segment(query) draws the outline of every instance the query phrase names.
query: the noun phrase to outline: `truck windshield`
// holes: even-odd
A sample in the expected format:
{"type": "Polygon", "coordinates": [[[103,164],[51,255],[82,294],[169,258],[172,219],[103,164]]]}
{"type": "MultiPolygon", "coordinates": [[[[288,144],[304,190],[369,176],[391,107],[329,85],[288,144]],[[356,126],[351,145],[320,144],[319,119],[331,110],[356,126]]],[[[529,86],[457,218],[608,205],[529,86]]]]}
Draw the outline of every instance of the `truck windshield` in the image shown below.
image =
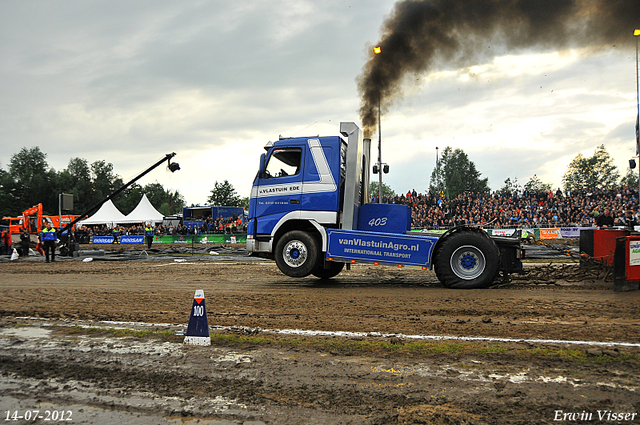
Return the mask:
{"type": "Polygon", "coordinates": [[[287,149],[278,149],[273,152],[266,167],[265,176],[267,178],[271,178],[289,176],[298,174],[300,170],[302,151],[300,148],[291,148],[287,149]]]}

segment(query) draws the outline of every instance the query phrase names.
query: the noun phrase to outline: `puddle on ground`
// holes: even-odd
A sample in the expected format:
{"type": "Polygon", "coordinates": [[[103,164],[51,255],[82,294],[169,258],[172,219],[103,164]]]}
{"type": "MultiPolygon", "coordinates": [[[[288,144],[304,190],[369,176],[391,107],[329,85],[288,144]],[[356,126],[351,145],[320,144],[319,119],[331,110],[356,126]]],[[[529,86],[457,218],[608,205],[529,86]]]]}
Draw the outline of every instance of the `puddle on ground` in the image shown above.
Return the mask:
{"type": "MultiPolygon", "coordinates": [[[[255,353],[239,353],[233,351],[229,352],[223,353],[209,358],[215,362],[224,362],[245,363],[251,363],[255,353]]],[[[215,349],[216,352],[221,350],[215,349]]]]}
{"type": "Polygon", "coordinates": [[[38,327],[18,327],[14,328],[8,328],[0,329],[0,335],[5,336],[9,336],[29,338],[45,338],[49,337],[52,331],[51,330],[38,327]]]}
{"type": "Polygon", "coordinates": [[[369,367],[372,372],[390,374],[398,376],[406,376],[415,375],[423,377],[443,377],[456,378],[462,380],[480,382],[509,382],[515,384],[544,383],[565,384],[575,387],[592,386],[600,386],[604,385],[611,388],[620,388],[635,392],[639,390],[640,387],[609,382],[607,383],[586,383],[578,379],[574,379],[561,376],[552,377],[541,375],[532,375],[528,369],[517,373],[509,373],[503,374],[493,373],[489,373],[479,370],[470,370],[452,365],[447,365],[435,368],[424,364],[420,364],[413,366],[395,366],[389,367],[382,365],[369,367]]]}
{"type": "Polygon", "coordinates": [[[176,425],[188,423],[205,425],[266,425],[260,421],[226,420],[215,416],[243,417],[251,414],[246,405],[236,400],[221,396],[199,397],[188,398],[161,396],[143,391],[116,389],[106,390],[92,383],[72,380],[64,381],[49,379],[46,384],[48,396],[55,402],[44,402],[38,399],[30,400],[28,394],[36,393],[43,384],[41,380],[29,378],[12,378],[0,377],[0,392],[4,395],[0,399],[0,412],[32,410],[65,412],[74,423],[86,424],[103,423],[133,423],[143,425],[171,424],[176,425]],[[208,411],[212,417],[203,417],[195,416],[197,411],[208,411]],[[166,416],[161,413],[169,411],[180,412],[177,416],[166,416]]]}

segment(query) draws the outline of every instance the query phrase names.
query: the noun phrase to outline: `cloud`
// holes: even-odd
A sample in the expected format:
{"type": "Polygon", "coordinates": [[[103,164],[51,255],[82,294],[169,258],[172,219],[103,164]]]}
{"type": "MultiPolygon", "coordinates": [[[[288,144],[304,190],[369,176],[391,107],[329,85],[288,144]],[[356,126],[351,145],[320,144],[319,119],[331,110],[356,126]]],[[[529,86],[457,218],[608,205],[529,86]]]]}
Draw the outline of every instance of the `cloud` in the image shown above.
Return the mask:
{"type": "Polygon", "coordinates": [[[357,102],[354,79],[361,65],[363,40],[373,37],[392,1],[373,6],[363,0],[349,4],[340,1],[192,2],[95,2],[69,1],[36,3],[5,2],[0,5],[0,35],[4,42],[0,47],[3,60],[0,64],[0,134],[2,146],[0,164],[8,164],[11,155],[24,146],[40,146],[55,169],[63,169],[71,157],[80,156],[92,162],[101,158],[113,163],[115,173],[129,177],[166,152],[177,151],[179,162],[207,167],[196,172],[184,171],[166,181],[186,194],[188,202],[204,202],[215,180],[229,179],[241,194],[248,195],[257,159],[265,142],[283,135],[337,133],[340,120],[356,120],[357,102]]]}

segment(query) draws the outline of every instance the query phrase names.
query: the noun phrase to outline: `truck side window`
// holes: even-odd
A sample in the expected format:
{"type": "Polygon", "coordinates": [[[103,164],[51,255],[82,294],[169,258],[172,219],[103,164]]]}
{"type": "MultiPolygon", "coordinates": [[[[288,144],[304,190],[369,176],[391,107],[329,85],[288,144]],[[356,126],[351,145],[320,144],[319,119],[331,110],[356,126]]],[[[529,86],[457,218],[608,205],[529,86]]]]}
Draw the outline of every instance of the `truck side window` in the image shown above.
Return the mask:
{"type": "Polygon", "coordinates": [[[274,150],[268,161],[265,171],[265,178],[275,178],[295,175],[299,173],[300,169],[302,154],[302,150],[299,148],[289,148],[285,149],[280,149],[274,150]]]}

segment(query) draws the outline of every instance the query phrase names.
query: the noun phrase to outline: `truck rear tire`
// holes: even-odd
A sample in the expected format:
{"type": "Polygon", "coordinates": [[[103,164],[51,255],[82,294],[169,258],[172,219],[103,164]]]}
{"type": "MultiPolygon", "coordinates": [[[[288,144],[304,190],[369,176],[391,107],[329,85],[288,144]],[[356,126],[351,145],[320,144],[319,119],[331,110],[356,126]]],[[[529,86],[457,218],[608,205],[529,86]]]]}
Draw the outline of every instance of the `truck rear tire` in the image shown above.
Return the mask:
{"type": "Polygon", "coordinates": [[[312,273],[318,262],[319,254],[319,247],[315,238],[311,235],[303,231],[294,230],[284,234],[276,244],[275,255],[275,260],[278,267],[285,275],[292,277],[305,277],[312,273]]]}
{"type": "Polygon", "coordinates": [[[336,276],[341,272],[344,267],[344,263],[340,262],[336,262],[332,261],[328,262],[330,268],[325,268],[323,263],[322,260],[316,269],[311,273],[315,276],[321,279],[328,279],[332,278],[336,276]]]}
{"type": "Polygon", "coordinates": [[[446,287],[460,289],[471,289],[487,287],[494,281],[498,274],[500,266],[500,253],[498,247],[489,237],[474,231],[461,231],[452,234],[443,241],[441,246],[438,250],[434,265],[437,277],[446,287]]]}

